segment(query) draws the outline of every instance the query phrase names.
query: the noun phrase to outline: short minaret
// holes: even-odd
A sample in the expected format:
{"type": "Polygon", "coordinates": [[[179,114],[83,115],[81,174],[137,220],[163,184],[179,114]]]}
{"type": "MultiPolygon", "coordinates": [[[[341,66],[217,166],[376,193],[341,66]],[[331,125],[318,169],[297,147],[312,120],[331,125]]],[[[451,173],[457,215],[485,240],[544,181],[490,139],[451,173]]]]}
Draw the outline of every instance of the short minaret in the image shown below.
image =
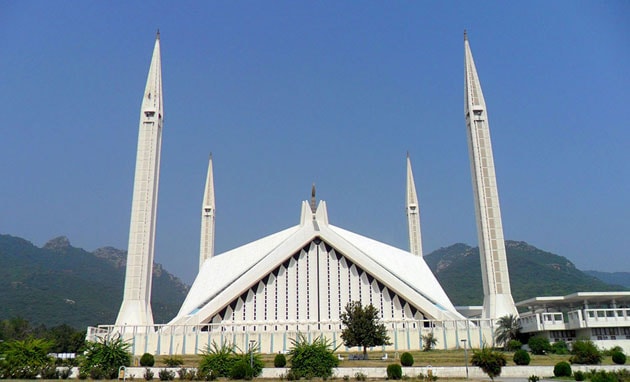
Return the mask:
{"type": "Polygon", "coordinates": [[[215,199],[213,175],[213,168],[212,155],[210,155],[205,190],[202,205],[201,230],[200,251],[200,261],[199,266],[200,270],[206,260],[214,256],[215,226],[215,199]]]}
{"type": "Polygon", "coordinates": [[[160,36],[158,31],[141,108],[131,217],[124,294],[123,301],[115,325],[153,325],[153,319],[151,307],[151,293],[157,211],[158,191],[161,145],[163,122],[163,107],[160,44],[160,36]]]}
{"type": "Polygon", "coordinates": [[[409,241],[409,251],[418,256],[423,256],[420,222],[420,215],[418,199],[413,174],[409,154],[407,154],[407,181],[406,204],[406,212],[408,221],[409,241]]]}
{"type": "Polygon", "coordinates": [[[483,318],[490,318],[495,319],[510,314],[518,315],[511,293],[498,193],[486,106],[467,36],[466,31],[464,35],[465,45],[465,114],[475,207],[484,295],[483,318]]]}

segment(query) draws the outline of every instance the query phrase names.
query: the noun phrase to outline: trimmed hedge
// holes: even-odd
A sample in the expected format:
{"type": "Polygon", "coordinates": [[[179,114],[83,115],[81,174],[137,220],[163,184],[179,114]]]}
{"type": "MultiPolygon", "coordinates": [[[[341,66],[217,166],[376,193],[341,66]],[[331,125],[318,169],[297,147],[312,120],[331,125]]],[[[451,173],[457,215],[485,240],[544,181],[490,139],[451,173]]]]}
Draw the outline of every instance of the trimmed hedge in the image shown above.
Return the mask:
{"type": "Polygon", "coordinates": [[[554,376],[559,377],[570,377],[572,373],[571,366],[568,362],[562,361],[555,364],[553,372],[554,372],[554,376]]]}
{"type": "Polygon", "coordinates": [[[405,352],[401,355],[400,359],[401,365],[407,367],[409,367],[413,365],[414,363],[414,359],[411,353],[407,352],[405,352]]]}
{"type": "Polygon", "coordinates": [[[282,368],[286,366],[287,362],[286,357],[284,354],[280,353],[281,354],[277,354],[274,358],[274,367],[278,368],[282,368]]]}
{"type": "Polygon", "coordinates": [[[529,365],[530,361],[531,361],[529,353],[527,351],[520,349],[522,350],[517,350],[514,355],[513,360],[516,365],[529,365]]]}
{"type": "Polygon", "coordinates": [[[612,355],[612,360],[615,364],[622,365],[626,363],[626,357],[624,353],[620,351],[614,351],[612,355]]]}
{"type": "Polygon", "coordinates": [[[155,359],[153,355],[149,353],[145,353],[141,356],[140,361],[140,365],[144,367],[153,367],[155,363],[155,359]]]}
{"type": "Polygon", "coordinates": [[[397,364],[389,364],[387,367],[387,378],[389,379],[396,380],[400,380],[402,377],[402,369],[401,365],[397,364]]]}

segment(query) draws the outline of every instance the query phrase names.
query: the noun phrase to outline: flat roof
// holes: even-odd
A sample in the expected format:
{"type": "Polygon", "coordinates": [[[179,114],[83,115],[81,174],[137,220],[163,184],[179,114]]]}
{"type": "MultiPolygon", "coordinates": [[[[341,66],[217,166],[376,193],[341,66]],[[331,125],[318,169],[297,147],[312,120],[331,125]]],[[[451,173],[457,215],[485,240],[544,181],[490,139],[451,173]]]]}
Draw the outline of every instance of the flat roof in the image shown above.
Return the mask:
{"type": "Polygon", "coordinates": [[[602,302],[608,302],[612,303],[614,300],[616,304],[625,303],[630,303],[630,291],[620,291],[616,292],[578,292],[564,296],[550,296],[536,297],[521,301],[514,304],[518,307],[545,306],[556,306],[587,302],[591,303],[602,302]]]}

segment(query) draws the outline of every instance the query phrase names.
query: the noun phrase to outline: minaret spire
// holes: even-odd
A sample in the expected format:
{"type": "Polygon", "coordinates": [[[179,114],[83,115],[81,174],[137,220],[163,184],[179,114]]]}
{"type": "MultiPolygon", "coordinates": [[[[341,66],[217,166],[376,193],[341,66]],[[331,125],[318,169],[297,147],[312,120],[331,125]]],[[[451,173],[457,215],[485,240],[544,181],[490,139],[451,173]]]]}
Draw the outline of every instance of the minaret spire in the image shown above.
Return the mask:
{"type": "Polygon", "coordinates": [[[490,318],[495,319],[510,314],[518,315],[512,298],[502,224],[498,193],[486,106],[477,72],[466,32],[464,32],[465,58],[465,113],[474,197],[484,295],[483,318],[490,318]]]}
{"type": "Polygon", "coordinates": [[[199,266],[200,270],[206,260],[214,256],[215,223],[215,199],[213,173],[213,164],[212,155],[210,155],[207,174],[206,184],[202,206],[201,229],[200,252],[200,261],[199,266]]]}
{"type": "Polygon", "coordinates": [[[317,209],[316,200],[316,192],[315,183],[313,183],[312,187],[310,205],[312,213],[315,213],[317,209]]]}
{"type": "Polygon", "coordinates": [[[153,319],[151,307],[151,294],[157,212],[161,143],[164,113],[163,108],[160,42],[158,33],[156,39],[141,108],[137,152],[127,260],[124,295],[122,304],[115,325],[153,325],[153,319]]]}
{"type": "Polygon", "coordinates": [[[407,153],[407,181],[406,204],[406,212],[408,221],[409,241],[409,251],[418,256],[423,256],[422,245],[420,222],[420,217],[419,204],[410,160],[409,153],[407,153]]]}

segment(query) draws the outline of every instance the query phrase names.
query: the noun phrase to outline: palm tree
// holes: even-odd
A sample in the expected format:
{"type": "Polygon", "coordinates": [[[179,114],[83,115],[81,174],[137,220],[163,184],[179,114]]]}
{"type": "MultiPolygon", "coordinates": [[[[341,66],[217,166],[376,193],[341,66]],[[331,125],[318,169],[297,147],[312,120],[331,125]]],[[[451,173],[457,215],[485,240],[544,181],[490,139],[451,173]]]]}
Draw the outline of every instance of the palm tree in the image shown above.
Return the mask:
{"type": "Polygon", "coordinates": [[[494,334],[496,343],[501,344],[506,348],[510,340],[516,339],[520,333],[521,327],[517,316],[511,314],[499,318],[497,322],[497,327],[494,334]]]}

